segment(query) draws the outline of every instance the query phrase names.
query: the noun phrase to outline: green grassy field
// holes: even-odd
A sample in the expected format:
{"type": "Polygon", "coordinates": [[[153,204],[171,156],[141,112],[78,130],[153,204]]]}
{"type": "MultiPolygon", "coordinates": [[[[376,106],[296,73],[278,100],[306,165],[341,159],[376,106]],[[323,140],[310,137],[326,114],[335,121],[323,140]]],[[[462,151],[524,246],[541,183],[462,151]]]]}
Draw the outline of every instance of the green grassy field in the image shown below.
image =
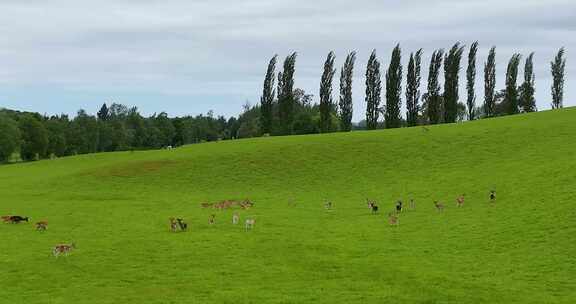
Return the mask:
{"type": "Polygon", "coordinates": [[[49,222],[48,232],[34,232],[33,223],[0,224],[0,303],[494,303],[576,303],[576,108],[457,124],[381,131],[269,138],[200,144],[172,150],[99,154],[0,166],[0,214],[18,214],[49,222]],[[247,198],[256,203],[250,211],[201,209],[200,202],[247,198]],[[395,200],[415,198],[417,207],[400,215],[400,227],[389,227],[386,214],[393,209],[395,200]],[[60,242],[75,242],[78,247],[69,257],[53,258],[51,248],[60,242]],[[168,217],[183,216],[191,227],[186,233],[169,233],[168,217]],[[242,223],[248,216],[257,219],[253,232],[231,224],[234,211],[239,212],[242,223]],[[379,201],[380,215],[371,215],[365,203],[366,197],[379,201]],[[499,197],[493,207],[488,204],[488,190],[495,188],[499,197]],[[465,208],[455,208],[455,198],[462,193],[466,194],[465,208]],[[447,206],[444,213],[436,212],[431,201],[440,200],[447,206]],[[327,212],[322,206],[325,199],[333,200],[335,209],[327,212]],[[208,226],[208,216],[215,213],[216,226],[208,226]]]}

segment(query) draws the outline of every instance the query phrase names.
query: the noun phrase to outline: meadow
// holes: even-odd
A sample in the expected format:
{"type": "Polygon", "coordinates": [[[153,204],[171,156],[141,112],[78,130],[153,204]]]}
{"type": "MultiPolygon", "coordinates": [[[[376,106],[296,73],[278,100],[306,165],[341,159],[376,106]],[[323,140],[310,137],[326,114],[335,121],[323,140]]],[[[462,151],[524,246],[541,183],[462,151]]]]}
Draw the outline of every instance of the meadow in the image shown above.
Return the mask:
{"type": "Polygon", "coordinates": [[[0,213],[30,216],[31,223],[0,224],[0,303],[470,303],[576,303],[576,107],[465,123],[387,130],[303,136],[273,137],[206,143],[169,150],[95,154],[0,166],[0,213]],[[255,206],[248,210],[201,209],[200,204],[228,199],[251,199],[255,206]],[[405,202],[413,197],[417,209],[402,212],[398,228],[387,224],[387,215],[399,198],[405,202]],[[55,258],[50,251],[55,244],[73,242],[79,247],[67,257],[55,258]],[[188,232],[170,233],[168,217],[182,216],[189,224],[188,232]],[[239,212],[242,224],[247,217],[256,219],[254,230],[246,232],[243,225],[232,226],[232,213],[239,212]],[[364,201],[368,198],[378,201],[380,213],[372,216],[364,201]],[[46,232],[35,232],[33,222],[46,219],[49,224],[46,232]],[[443,201],[447,209],[441,214],[434,209],[433,200],[443,201]],[[464,193],[467,197],[463,208],[456,208],[455,197],[464,193]],[[494,188],[498,200],[491,206],[487,194],[494,188]],[[325,200],[333,201],[333,211],[324,210],[325,200]],[[208,225],[209,215],[216,214],[216,225],[208,225]]]}

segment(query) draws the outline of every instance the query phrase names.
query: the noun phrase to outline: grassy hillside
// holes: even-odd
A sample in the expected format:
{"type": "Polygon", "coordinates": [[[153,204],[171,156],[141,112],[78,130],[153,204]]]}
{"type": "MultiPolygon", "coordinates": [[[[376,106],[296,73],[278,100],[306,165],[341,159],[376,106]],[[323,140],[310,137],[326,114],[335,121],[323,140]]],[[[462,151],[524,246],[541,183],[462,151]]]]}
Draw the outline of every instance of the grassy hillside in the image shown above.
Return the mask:
{"type": "Polygon", "coordinates": [[[0,167],[0,214],[18,214],[50,222],[46,233],[35,232],[32,224],[0,224],[0,303],[131,303],[575,303],[576,294],[576,108],[451,125],[367,132],[245,140],[194,145],[173,150],[98,154],[0,167]],[[249,211],[201,209],[200,202],[246,198],[256,203],[249,211]],[[399,227],[390,227],[385,221],[396,200],[416,199],[416,210],[402,213],[399,227]],[[75,242],[78,247],[68,258],[52,258],[51,247],[60,242],[75,242]],[[168,217],[183,216],[191,226],[189,233],[168,232],[168,217]],[[242,220],[250,216],[256,219],[255,231],[247,232],[231,223],[233,211],[239,212],[242,220]],[[377,199],[381,210],[379,215],[371,215],[365,204],[365,198],[377,199]],[[440,200],[447,205],[443,215],[435,211],[431,201],[440,200]],[[465,207],[457,210],[454,199],[461,193],[466,193],[465,207]],[[492,207],[488,203],[488,190],[497,190],[498,200],[492,207]],[[336,206],[332,212],[323,209],[323,200],[330,199],[336,206]],[[208,216],[215,213],[216,226],[208,226],[208,216]]]}

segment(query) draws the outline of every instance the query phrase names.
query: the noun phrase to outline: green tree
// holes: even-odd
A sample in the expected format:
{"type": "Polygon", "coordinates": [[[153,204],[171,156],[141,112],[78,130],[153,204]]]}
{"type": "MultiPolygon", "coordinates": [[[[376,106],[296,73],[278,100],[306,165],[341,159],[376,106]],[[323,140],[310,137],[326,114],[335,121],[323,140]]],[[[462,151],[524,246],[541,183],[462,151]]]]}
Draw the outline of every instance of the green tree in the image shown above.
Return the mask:
{"type": "Polygon", "coordinates": [[[109,111],[107,106],[106,103],[104,103],[99,111],[98,110],[97,116],[99,120],[104,121],[108,120],[109,116],[109,111]]]}
{"type": "Polygon", "coordinates": [[[331,127],[332,123],[331,119],[332,117],[332,113],[334,109],[334,105],[332,97],[332,85],[333,77],[336,71],[334,67],[335,56],[334,52],[331,51],[328,55],[326,60],[324,64],[324,68],[321,80],[319,93],[320,97],[320,132],[325,133],[332,131],[331,127]]]}
{"type": "Polygon", "coordinates": [[[534,53],[532,52],[527,58],[525,62],[524,73],[524,81],[520,88],[520,107],[522,110],[522,112],[533,112],[537,111],[536,103],[534,95],[535,93],[535,77],[533,69],[533,59],[534,53]]]}
{"type": "Polygon", "coordinates": [[[279,129],[281,135],[288,135],[292,133],[292,127],[294,119],[294,98],[293,94],[294,82],[295,65],[297,53],[293,53],[284,59],[283,70],[279,75],[279,79],[278,83],[279,87],[279,96],[278,100],[279,108],[279,129]]]}
{"type": "Polygon", "coordinates": [[[21,117],[19,122],[19,126],[22,137],[21,151],[21,158],[27,161],[36,160],[46,155],[46,153],[48,146],[48,133],[45,127],[39,119],[32,115],[28,114],[21,117]]]}
{"type": "Polygon", "coordinates": [[[393,50],[389,67],[386,73],[386,99],[385,122],[386,128],[400,128],[402,123],[401,108],[402,103],[401,99],[402,85],[401,87],[402,79],[401,50],[400,46],[398,43],[393,50]]]}
{"type": "Polygon", "coordinates": [[[20,149],[21,139],[20,129],[18,127],[18,123],[7,115],[3,113],[0,113],[0,162],[6,162],[10,160],[13,154],[17,152],[20,149]]]}
{"type": "Polygon", "coordinates": [[[467,99],[468,119],[473,121],[476,117],[475,109],[476,109],[475,101],[476,99],[475,90],[476,68],[476,59],[478,47],[478,41],[476,41],[471,45],[468,56],[467,77],[467,99]]]}
{"type": "Polygon", "coordinates": [[[555,57],[554,61],[551,62],[551,70],[553,81],[551,88],[552,96],[552,108],[554,109],[563,108],[563,99],[564,83],[565,71],[566,59],[564,58],[565,50],[564,48],[561,48],[555,57]]]}
{"type": "Polygon", "coordinates": [[[351,131],[352,127],[353,105],[352,94],[353,74],[354,66],[356,58],[356,52],[349,53],[341,70],[340,83],[340,89],[339,112],[340,120],[341,124],[340,129],[346,132],[351,131]]]}
{"type": "Polygon", "coordinates": [[[435,124],[440,123],[442,118],[442,97],[440,94],[439,74],[442,66],[443,54],[443,50],[441,49],[433,52],[429,68],[428,81],[428,89],[426,101],[426,108],[429,124],[435,124]]]}
{"type": "Polygon", "coordinates": [[[496,74],[496,65],[495,61],[496,53],[496,48],[492,47],[489,52],[488,58],[484,66],[484,114],[486,117],[490,117],[494,116],[495,106],[495,96],[496,74]]]}
{"type": "Polygon", "coordinates": [[[506,76],[506,86],[505,103],[507,107],[507,114],[510,115],[519,113],[518,90],[517,84],[518,68],[520,63],[521,55],[519,54],[514,54],[511,58],[508,64],[506,76]]]}
{"type": "Polygon", "coordinates": [[[261,97],[260,118],[261,129],[264,134],[271,134],[273,126],[273,107],[275,92],[274,88],[275,76],[275,68],[277,59],[277,55],[274,55],[270,60],[264,82],[263,87],[263,92],[261,97]]]}
{"type": "Polygon", "coordinates": [[[411,53],[408,66],[407,77],[406,92],[407,114],[407,124],[410,128],[410,126],[416,126],[418,123],[418,117],[420,109],[419,100],[420,100],[421,62],[422,49],[419,49],[415,54],[411,53]]]}
{"type": "Polygon", "coordinates": [[[381,84],[380,67],[380,63],[377,58],[376,51],[377,50],[373,50],[371,54],[367,65],[366,76],[366,95],[365,99],[367,104],[366,117],[366,125],[367,129],[372,130],[378,127],[379,109],[381,98],[381,84]]]}
{"type": "Polygon", "coordinates": [[[444,85],[444,122],[449,123],[456,122],[458,113],[459,87],[459,76],[461,60],[464,49],[459,43],[455,43],[446,55],[444,62],[444,74],[445,78],[444,85]]]}
{"type": "Polygon", "coordinates": [[[64,115],[59,116],[53,116],[44,122],[44,124],[48,132],[48,136],[49,142],[47,152],[47,156],[52,156],[61,157],[66,155],[67,149],[68,144],[66,140],[66,133],[69,126],[69,121],[68,116],[64,115]]]}

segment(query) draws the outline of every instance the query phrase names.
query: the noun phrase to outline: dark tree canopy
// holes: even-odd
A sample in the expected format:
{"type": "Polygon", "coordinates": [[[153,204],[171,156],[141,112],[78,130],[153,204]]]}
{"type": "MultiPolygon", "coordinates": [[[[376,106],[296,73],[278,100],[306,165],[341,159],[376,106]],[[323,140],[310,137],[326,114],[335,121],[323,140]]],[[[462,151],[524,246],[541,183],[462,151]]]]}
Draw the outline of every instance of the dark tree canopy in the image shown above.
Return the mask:
{"type": "Polygon", "coordinates": [[[400,128],[402,123],[401,112],[401,107],[402,103],[401,99],[402,87],[401,85],[402,81],[401,49],[399,43],[393,50],[389,67],[386,73],[386,99],[385,122],[386,128],[400,128]]]}
{"type": "Polygon", "coordinates": [[[455,43],[446,55],[444,62],[444,74],[445,78],[444,85],[444,122],[449,123],[457,122],[458,111],[459,89],[459,76],[461,59],[464,49],[465,48],[459,44],[461,43],[455,43]]]}
{"type": "Polygon", "coordinates": [[[494,116],[495,106],[495,96],[496,74],[496,65],[495,60],[496,52],[496,48],[492,47],[489,52],[488,58],[485,64],[484,69],[484,114],[486,117],[490,117],[494,116]]]}
{"type": "Polygon", "coordinates": [[[475,112],[476,106],[475,102],[476,98],[475,91],[476,67],[476,59],[478,47],[478,40],[470,46],[468,57],[467,76],[467,99],[468,119],[473,120],[477,117],[475,112]]]}
{"type": "Polygon", "coordinates": [[[366,94],[365,99],[367,104],[366,115],[366,128],[370,130],[376,129],[378,126],[378,121],[380,108],[381,94],[381,86],[380,63],[377,58],[376,51],[377,50],[373,50],[371,54],[367,65],[366,76],[366,94]]]}
{"type": "Polygon", "coordinates": [[[565,51],[562,47],[558,52],[554,59],[551,63],[551,70],[553,81],[551,88],[552,94],[552,108],[554,109],[563,108],[563,98],[564,86],[565,70],[566,60],[564,57],[565,51]]]}
{"type": "Polygon", "coordinates": [[[320,85],[320,129],[322,133],[325,133],[333,131],[332,126],[332,114],[335,109],[332,97],[332,83],[334,75],[336,71],[334,67],[335,56],[334,52],[330,52],[324,64],[324,67],[320,85]]]}
{"type": "Polygon", "coordinates": [[[271,134],[273,125],[273,106],[275,94],[274,82],[276,61],[277,61],[277,55],[274,55],[270,60],[268,66],[263,86],[263,92],[261,98],[260,124],[263,134],[271,134]]]}
{"type": "Polygon", "coordinates": [[[353,101],[352,98],[353,73],[356,56],[356,52],[349,53],[341,70],[340,83],[340,92],[339,109],[340,123],[341,121],[340,129],[347,132],[352,130],[353,101]]]}
{"type": "Polygon", "coordinates": [[[411,53],[408,66],[407,77],[406,91],[407,117],[407,124],[410,128],[410,126],[416,126],[418,123],[418,117],[420,109],[419,100],[420,100],[421,64],[422,49],[419,49],[415,54],[411,53]]]}
{"type": "Polygon", "coordinates": [[[427,107],[426,111],[427,111],[428,122],[431,124],[436,124],[441,123],[442,117],[442,97],[440,94],[441,86],[440,88],[439,77],[440,70],[442,66],[443,54],[443,50],[441,49],[433,52],[429,68],[428,81],[428,89],[426,101],[427,107]]]}
{"type": "Polygon", "coordinates": [[[522,112],[533,112],[537,111],[536,102],[534,95],[535,93],[535,77],[533,67],[533,59],[534,53],[530,53],[525,62],[524,71],[524,81],[520,88],[520,96],[519,101],[522,112]]]}

